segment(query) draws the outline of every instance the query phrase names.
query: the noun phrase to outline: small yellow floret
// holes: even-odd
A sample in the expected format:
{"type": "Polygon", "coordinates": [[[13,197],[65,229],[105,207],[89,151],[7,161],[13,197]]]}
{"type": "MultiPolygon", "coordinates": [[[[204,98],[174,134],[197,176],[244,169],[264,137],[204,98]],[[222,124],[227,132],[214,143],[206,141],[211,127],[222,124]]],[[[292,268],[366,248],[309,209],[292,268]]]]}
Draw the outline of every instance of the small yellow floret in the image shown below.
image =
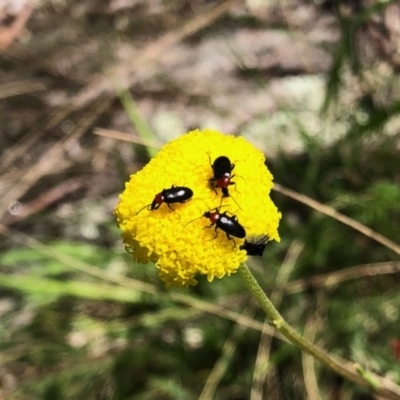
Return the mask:
{"type": "Polygon", "coordinates": [[[126,248],[136,261],[143,263],[154,261],[159,271],[159,277],[169,286],[188,286],[197,284],[195,277],[200,274],[206,275],[210,283],[215,277],[220,278],[235,273],[240,264],[247,259],[247,253],[239,247],[245,240],[236,238],[230,241],[222,230],[217,229],[218,235],[214,240],[216,226],[206,229],[212,222],[202,214],[221,205],[221,189],[216,189],[218,194],[210,188],[209,179],[213,177],[211,164],[218,157],[227,156],[235,166],[233,172],[235,185],[229,186],[230,197],[223,198],[221,211],[236,215],[240,224],[245,228],[247,237],[258,235],[267,235],[270,240],[280,240],[277,230],[281,216],[269,195],[274,180],[266,166],[263,154],[243,138],[225,135],[213,130],[195,131],[188,133],[165,145],[155,157],[140,171],[132,175],[126,185],[115,212],[126,248]],[[173,213],[164,202],[157,210],[148,210],[145,206],[151,204],[156,195],[164,189],[170,189],[172,185],[188,187],[195,193],[188,203],[172,203],[173,213]]]}

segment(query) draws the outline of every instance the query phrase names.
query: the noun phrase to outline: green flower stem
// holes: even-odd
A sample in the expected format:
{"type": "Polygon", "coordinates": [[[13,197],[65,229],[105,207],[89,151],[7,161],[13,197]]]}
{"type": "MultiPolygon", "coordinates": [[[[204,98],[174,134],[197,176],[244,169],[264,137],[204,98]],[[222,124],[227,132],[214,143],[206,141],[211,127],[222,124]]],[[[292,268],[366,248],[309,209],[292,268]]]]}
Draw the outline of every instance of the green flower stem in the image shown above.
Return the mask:
{"type": "Polygon", "coordinates": [[[360,366],[330,354],[324,350],[310,342],[294,330],[283,318],[258,283],[246,264],[242,264],[238,270],[247,287],[257,300],[259,304],[263,309],[274,327],[293,344],[299,347],[304,351],[310,354],[326,366],[345,378],[363,386],[375,393],[385,397],[383,398],[398,400],[400,399],[400,387],[391,381],[381,377],[375,374],[364,370],[360,371],[360,366]]]}

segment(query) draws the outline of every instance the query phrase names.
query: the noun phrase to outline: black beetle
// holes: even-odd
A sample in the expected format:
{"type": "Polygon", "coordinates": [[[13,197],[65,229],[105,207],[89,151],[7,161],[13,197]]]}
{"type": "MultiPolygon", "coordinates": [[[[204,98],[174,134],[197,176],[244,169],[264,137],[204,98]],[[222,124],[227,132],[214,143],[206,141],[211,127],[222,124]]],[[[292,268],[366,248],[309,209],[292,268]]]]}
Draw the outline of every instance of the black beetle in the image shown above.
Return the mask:
{"type": "Polygon", "coordinates": [[[211,221],[211,225],[204,228],[210,228],[215,226],[215,230],[216,234],[214,238],[216,238],[218,234],[218,229],[224,231],[228,239],[233,241],[236,246],[235,240],[231,236],[241,239],[245,238],[246,232],[243,226],[239,223],[236,215],[229,216],[226,212],[220,214],[219,207],[211,210],[204,213],[203,216],[207,218],[211,221]]]}
{"type": "Polygon", "coordinates": [[[151,204],[146,205],[137,212],[136,215],[144,209],[146,208],[150,211],[156,210],[160,207],[162,203],[166,203],[169,208],[174,211],[170,204],[175,203],[185,203],[191,199],[193,195],[193,191],[189,188],[181,186],[172,185],[172,187],[168,189],[163,189],[160,193],[156,194],[151,204]]]}
{"type": "Polygon", "coordinates": [[[245,242],[240,247],[241,250],[245,250],[249,256],[262,256],[269,238],[265,235],[262,236],[258,238],[249,239],[245,239],[245,242]]]}
{"type": "MultiPolygon", "coordinates": [[[[236,184],[230,180],[236,175],[231,175],[232,171],[236,164],[232,164],[229,158],[225,156],[219,156],[214,162],[211,166],[213,171],[213,177],[209,179],[210,185],[212,189],[216,192],[216,188],[220,188],[224,197],[230,197],[229,193],[228,186],[236,184]]],[[[211,164],[211,158],[210,161],[211,164]]]]}

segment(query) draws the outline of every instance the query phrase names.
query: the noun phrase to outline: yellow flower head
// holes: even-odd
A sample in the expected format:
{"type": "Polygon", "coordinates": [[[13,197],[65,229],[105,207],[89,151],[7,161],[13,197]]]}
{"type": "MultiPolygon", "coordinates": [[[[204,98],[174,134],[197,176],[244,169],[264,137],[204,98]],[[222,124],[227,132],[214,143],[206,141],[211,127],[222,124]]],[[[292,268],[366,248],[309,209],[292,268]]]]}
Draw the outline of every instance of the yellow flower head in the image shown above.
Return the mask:
{"type": "Polygon", "coordinates": [[[159,277],[169,286],[185,286],[197,284],[195,277],[199,274],[207,275],[208,281],[235,273],[241,263],[247,259],[247,252],[240,247],[244,242],[243,233],[247,238],[267,236],[269,240],[280,240],[277,230],[281,216],[269,196],[273,177],[265,165],[265,159],[262,153],[241,137],[228,136],[213,130],[196,130],[182,136],[165,145],[160,151],[142,170],[130,176],[115,212],[127,251],[140,263],[155,262],[159,272],[159,277]],[[227,175],[215,182],[212,164],[221,156],[227,157],[234,168],[227,175]],[[223,197],[221,186],[226,186],[230,197],[223,197]],[[203,215],[211,210],[211,214],[203,215]]]}

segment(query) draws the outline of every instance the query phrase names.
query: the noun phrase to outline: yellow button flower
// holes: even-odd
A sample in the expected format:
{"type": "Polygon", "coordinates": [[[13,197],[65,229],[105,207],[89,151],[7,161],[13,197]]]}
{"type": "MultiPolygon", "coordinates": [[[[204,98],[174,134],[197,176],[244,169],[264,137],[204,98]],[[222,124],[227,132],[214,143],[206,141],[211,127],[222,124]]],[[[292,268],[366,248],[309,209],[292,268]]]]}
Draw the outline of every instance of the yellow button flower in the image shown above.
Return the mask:
{"type": "Polygon", "coordinates": [[[247,259],[247,252],[241,248],[244,242],[241,233],[245,233],[249,241],[254,237],[267,236],[269,240],[280,240],[277,230],[281,216],[269,196],[273,178],[266,166],[263,154],[243,138],[226,135],[214,130],[196,130],[188,133],[165,145],[155,157],[140,171],[132,175],[126,185],[115,211],[126,249],[132,255],[133,259],[141,263],[154,262],[159,272],[159,277],[169,286],[187,286],[196,284],[196,275],[207,275],[208,281],[235,273],[241,263],[247,259]],[[210,181],[214,176],[212,166],[217,157],[226,156],[234,166],[229,178],[216,181],[210,181]],[[222,188],[214,186],[227,186],[229,197],[223,197],[222,188]],[[213,211],[207,218],[204,214],[213,211]]]}

